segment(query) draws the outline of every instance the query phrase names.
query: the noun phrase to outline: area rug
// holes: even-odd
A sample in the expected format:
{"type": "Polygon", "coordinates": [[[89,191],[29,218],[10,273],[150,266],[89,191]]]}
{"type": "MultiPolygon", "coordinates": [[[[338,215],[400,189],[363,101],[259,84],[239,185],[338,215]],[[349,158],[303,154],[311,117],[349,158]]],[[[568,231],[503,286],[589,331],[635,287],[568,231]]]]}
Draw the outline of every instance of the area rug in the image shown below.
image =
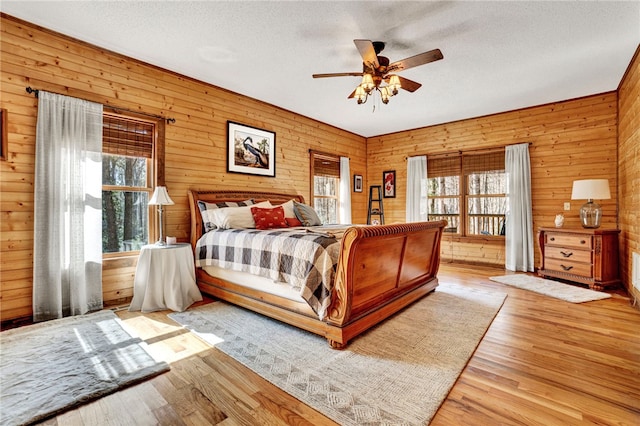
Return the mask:
{"type": "Polygon", "coordinates": [[[324,338],[223,302],[216,302],[180,313],[171,313],[170,317],[278,387],[342,425],[422,425],[428,423],[444,400],[481,340],[505,300],[505,293],[491,293],[442,283],[435,291],[350,342],[344,351],[331,349],[324,338]]]}
{"type": "Polygon", "coordinates": [[[168,364],[154,360],[146,350],[144,342],[132,335],[113,312],[106,311],[49,321],[6,331],[0,332],[0,425],[22,425],[36,422],[155,375],[169,370],[168,364]]]}
{"type": "Polygon", "coordinates": [[[611,297],[611,295],[606,293],[562,283],[525,274],[512,274],[510,275],[489,277],[490,280],[504,284],[535,292],[541,294],[573,303],[582,303],[611,297]]]}

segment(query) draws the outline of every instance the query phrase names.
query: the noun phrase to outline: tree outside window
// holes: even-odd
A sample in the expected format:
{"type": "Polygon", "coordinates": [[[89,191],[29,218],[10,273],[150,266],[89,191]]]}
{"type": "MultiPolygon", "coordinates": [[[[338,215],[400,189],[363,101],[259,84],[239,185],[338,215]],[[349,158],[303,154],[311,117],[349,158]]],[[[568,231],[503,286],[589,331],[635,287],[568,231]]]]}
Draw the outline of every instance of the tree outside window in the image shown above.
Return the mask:
{"type": "Polygon", "coordinates": [[[148,202],[150,188],[147,187],[148,161],[145,157],[133,157],[103,154],[103,191],[102,195],[103,209],[103,253],[124,252],[138,250],[149,241],[149,215],[148,202]]]}
{"type": "Polygon", "coordinates": [[[313,179],[312,190],[312,198],[313,206],[323,224],[339,223],[339,191],[340,169],[340,158],[334,155],[311,152],[312,175],[313,179]]]}
{"type": "Polygon", "coordinates": [[[505,216],[507,210],[506,185],[506,176],[504,166],[504,150],[494,150],[485,152],[463,153],[428,159],[427,174],[428,172],[427,188],[429,212],[429,220],[438,220],[445,219],[449,223],[445,231],[462,236],[504,236],[505,216]]]}
{"type": "Polygon", "coordinates": [[[102,244],[104,254],[132,252],[138,251],[143,245],[148,244],[150,237],[150,212],[148,201],[153,189],[154,161],[155,147],[157,143],[157,122],[150,120],[143,120],[117,114],[105,114],[103,122],[103,159],[102,182],[103,237],[102,244]]]}

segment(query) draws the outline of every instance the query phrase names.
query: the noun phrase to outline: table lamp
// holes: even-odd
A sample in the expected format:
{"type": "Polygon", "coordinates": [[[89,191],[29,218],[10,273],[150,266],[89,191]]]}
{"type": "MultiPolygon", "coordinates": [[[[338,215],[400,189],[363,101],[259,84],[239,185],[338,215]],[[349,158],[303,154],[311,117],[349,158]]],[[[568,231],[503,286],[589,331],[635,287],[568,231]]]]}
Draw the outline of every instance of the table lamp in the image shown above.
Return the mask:
{"type": "Polygon", "coordinates": [[[151,198],[148,203],[150,205],[158,205],[159,223],[159,239],[156,243],[156,245],[165,245],[164,237],[163,232],[163,205],[173,205],[174,203],[169,196],[167,190],[165,186],[157,186],[151,198]]]}
{"type": "Polygon", "coordinates": [[[588,179],[586,180],[577,180],[573,182],[572,194],[571,198],[574,200],[586,199],[587,201],[580,209],[580,217],[581,223],[584,228],[598,228],[601,222],[602,210],[600,206],[592,200],[597,199],[611,199],[609,187],[608,179],[588,179]]]}

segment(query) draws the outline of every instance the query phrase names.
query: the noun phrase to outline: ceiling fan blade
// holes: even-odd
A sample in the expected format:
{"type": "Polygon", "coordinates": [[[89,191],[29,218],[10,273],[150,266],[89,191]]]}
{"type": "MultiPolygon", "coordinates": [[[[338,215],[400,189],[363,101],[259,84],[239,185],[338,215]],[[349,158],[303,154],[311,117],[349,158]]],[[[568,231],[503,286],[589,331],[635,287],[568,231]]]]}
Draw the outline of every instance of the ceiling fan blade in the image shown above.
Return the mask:
{"type": "Polygon", "coordinates": [[[432,62],[443,59],[443,55],[439,49],[436,49],[426,52],[398,61],[391,63],[388,67],[386,73],[393,73],[397,72],[432,62]]]}
{"type": "Polygon", "coordinates": [[[364,64],[376,70],[379,66],[378,59],[374,47],[373,42],[369,40],[357,39],[354,42],[363,60],[364,64]]]}
{"type": "Polygon", "coordinates": [[[347,72],[343,73],[333,73],[317,74],[313,74],[312,77],[315,78],[339,77],[346,76],[362,76],[364,72],[347,72]]]}
{"type": "Polygon", "coordinates": [[[348,99],[354,98],[355,96],[356,90],[358,89],[354,89],[352,93],[348,96],[348,99]]]}
{"type": "Polygon", "coordinates": [[[421,83],[416,82],[405,78],[401,76],[398,76],[401,84],[401,88],[410,92],[414,92],[415,91],[421,87],[421,83]]]}

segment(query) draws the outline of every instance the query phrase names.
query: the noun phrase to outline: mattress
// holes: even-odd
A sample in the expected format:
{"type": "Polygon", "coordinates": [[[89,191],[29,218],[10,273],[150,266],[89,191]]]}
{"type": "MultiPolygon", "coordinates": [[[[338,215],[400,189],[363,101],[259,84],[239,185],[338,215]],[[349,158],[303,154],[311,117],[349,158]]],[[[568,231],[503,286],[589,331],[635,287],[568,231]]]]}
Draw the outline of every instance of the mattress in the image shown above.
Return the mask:
{"type": "Polygon", "coordinates": [[[217,278],[245,287],[281,297],[297,302],[306,303],[300,294],[300,291],[293,288],[287,283],[275,281],[271,279],[255,275],[245,272],[231,270],[215,266],[203,266],[202,269],[210,275],[217,278]]]}

